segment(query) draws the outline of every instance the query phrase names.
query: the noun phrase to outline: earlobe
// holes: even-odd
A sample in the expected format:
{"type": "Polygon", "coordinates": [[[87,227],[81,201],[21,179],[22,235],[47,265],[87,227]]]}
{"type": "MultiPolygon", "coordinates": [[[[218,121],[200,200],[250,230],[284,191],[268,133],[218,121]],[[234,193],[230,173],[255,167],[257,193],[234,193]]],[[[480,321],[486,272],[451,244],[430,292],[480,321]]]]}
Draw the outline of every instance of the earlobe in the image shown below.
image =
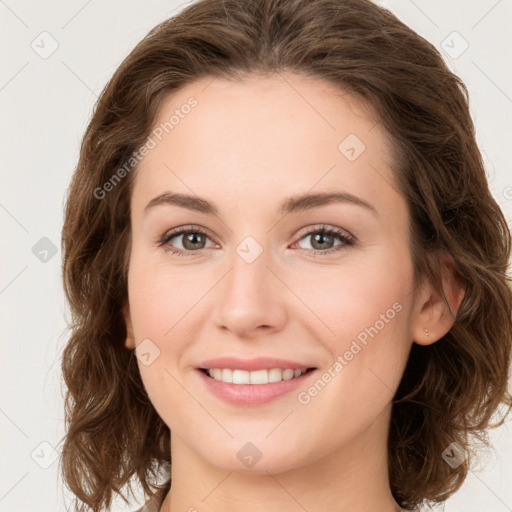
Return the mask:
{"type": "Polygon", "coordinates": [[[413,341],[421,345],[429,345],[437,341],[449,332],[455,321],[456,316],[465,293],[465,287],[457,275],[455,263],[452,257],[445,253],[441,253],[439,259],[441,267],[441,274],[442,286],[444,294],[436,291],[432,283],[426,283],[423,293],[419,296],[418,309],[413,320],[412,333],[413,341]]]}
{"type": "Polygon", "coordinates": [[[125,322],[126,330],[126,334],[125,347],[131,350],[135,349],[135,340],[133,332],[133,327],[131,319],[130,308],[127,300],[126,300],[123,307],[123,317],[125,322]]]}

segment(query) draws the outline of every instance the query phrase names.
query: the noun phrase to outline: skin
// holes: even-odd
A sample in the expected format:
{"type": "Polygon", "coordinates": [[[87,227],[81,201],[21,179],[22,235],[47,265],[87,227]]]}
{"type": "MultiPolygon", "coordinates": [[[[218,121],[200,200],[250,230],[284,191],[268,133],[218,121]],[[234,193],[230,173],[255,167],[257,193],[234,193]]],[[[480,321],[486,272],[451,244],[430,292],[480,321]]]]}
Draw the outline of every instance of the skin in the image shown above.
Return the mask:
{"type": "MultiPolygon", "coordinates": [[[[384,512],[400,510],[391,495],[387,471],[387,442],[392,398],[398,386],[413,342],[429,345],[449,331],[453,321],[443,301],[428,283],[414,283],[408,235],[409,217],[405,200],[394,185],[390,142],[370,108],[325,81],[290,73],[281,73],[266,77],[256,76],[240,81],[206,78],[193,83],[165,98],[154,127],[164,122],[193,95],[199,104],[145,157],[137,169],[131,204],[132,243],[128,279],[129,296],[124,311],[128,334],[125,346],[131,350],[148,337],[161,353],[149,366],[138,362],[141,376],[153,405],[171,431],[172,487],[160,511],[317,511],[384,512]],[[372,325],[397,301],[402,308],[307,405],[299,402],[295,391],[268,403],[252,407],[231,405],[210,394],[195,369],[204,360],[225,355],[243,358],[266,356],[303,361],[318,368],[318,375],[328,370],[365,328],[372,325]],[[352,203],[334,203],[303,212],[280,214],[277,209],[283,199],[304,193],[346,191],[371,204],[377,213],[352,203]],[[217,216],[166,204],[143,211],[150,200],[166,191],[200,196],[217,205],[217,216]],[[342,229],[357,239],[352,247],[335,237],[320,247],[342,249],[323,256],[308,231],[324,225],[342,229]],[[192,224],[202,227],[209,234],[192,250],[182,234],[161,248],[156,241],[171,229],[192,224]],[[349,134],[355,134],[367,146],[356,160],[350,162],[337,147],[349,134]],[[237,246],[249,235],[264,249],[250,265],[236,252],[237,246]],[[247,442],[253,443],[263,456],[251,469],[244,466],[236,454],[247,442]],[[171,245],[193,255],[184,257],[168,252],[171,245]]],[[[446,295],[455,314],[464,293],[446,260],[443,282],[446,295]]]]}

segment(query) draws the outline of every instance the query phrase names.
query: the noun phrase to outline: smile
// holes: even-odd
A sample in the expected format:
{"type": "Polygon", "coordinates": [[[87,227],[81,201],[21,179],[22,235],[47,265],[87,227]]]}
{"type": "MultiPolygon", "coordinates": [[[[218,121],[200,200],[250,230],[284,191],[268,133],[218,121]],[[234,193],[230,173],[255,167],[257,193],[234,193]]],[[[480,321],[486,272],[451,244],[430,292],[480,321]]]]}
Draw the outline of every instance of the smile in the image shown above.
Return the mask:
{"type": "Polygon", "coordinates": [[[226,368],[197,368],[196,372],[208,392],[224,402],[237,406],[247,406],[252,407],[262,405],[288,395],[289,396],[302,387],[305,387],[317,372],[315,368],[308,368],[285,369],[277,368],[250,370],[245,370],[226,368]]]}
{"type": "Polygon", "coordinates": [[[299,377],[311,370],[311,368],[283,369],[279,368],[263,369],[253,371],[249,371],[240,369],[220,368],[201,369],[214,380],[232,384],[251,384],[260,385],[290,380],[299,377]]]}

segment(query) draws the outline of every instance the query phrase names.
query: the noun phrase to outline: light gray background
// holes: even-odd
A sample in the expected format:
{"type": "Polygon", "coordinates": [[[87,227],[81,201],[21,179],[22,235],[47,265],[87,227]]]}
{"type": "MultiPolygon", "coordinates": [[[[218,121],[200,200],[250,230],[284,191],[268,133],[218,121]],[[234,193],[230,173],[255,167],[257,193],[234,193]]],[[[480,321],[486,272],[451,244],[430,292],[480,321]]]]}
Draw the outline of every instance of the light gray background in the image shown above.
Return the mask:
{"type": "MultiPolygon", "coordinates": [[[[64,434],[60,366],[60,355],[65,342],[67,309],[62,290],[60,240],[65,192],[78,157],[79,143],[98,94],[121,61],[150,28],[177,12],[188,3],[166,0],[120,0],[42,1],[0,0],[1,38],[0,102],[2,108],[0,216],[2,247],[0,265],[0,327],[1,331],[0,390],[0,512],[52,512],[66,510],[70,499],[61,482],[54,450],[64,434]],[[49,56],[45,54],[57,43],[59,47],[49,56]]],[[[508,54],[512,45],[512,0],[455,1],[433,0],[390,0],[378,3],[386,6],[407,24],[438,47],[447,50],[446,59],[453,70],[463,78],[471,91],[471,107],[493,194],[510,220],[512,209],[511,141],[512,79],[508,54]]],[[[504,512],[512,509],[512,451],[510,421],[490,435],[495,448],[480,462],[481,471],[472,470],[461,490],[443,507],[446,512],[504,512]]],[[[134,510],[137,506],[125,507],[120,500],[113,510],[134,510]]]]}

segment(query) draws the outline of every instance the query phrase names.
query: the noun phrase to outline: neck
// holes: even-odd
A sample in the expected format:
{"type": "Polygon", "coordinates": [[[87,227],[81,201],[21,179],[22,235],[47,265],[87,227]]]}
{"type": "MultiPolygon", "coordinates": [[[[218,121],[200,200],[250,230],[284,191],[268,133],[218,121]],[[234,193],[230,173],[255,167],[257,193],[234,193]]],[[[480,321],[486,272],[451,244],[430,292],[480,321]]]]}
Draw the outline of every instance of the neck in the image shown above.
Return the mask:
{"type": "Polygon", "coordinates": [[[387,462],[387,443],[391,406],[388,407],[368,428],[349,444],[304,466],[273,474],[264,470],[257,473],[244,473],[223,470],[208,463],[173,433],[171,437],[172,469],[172,486],[161,507],[160,512],[188,511],[193,512],[266,512],[270,510],[306,510],[310,512],[329,510],[339,512],[396,512],[401,510],[392,497],[389,485],[387,462]]]}

